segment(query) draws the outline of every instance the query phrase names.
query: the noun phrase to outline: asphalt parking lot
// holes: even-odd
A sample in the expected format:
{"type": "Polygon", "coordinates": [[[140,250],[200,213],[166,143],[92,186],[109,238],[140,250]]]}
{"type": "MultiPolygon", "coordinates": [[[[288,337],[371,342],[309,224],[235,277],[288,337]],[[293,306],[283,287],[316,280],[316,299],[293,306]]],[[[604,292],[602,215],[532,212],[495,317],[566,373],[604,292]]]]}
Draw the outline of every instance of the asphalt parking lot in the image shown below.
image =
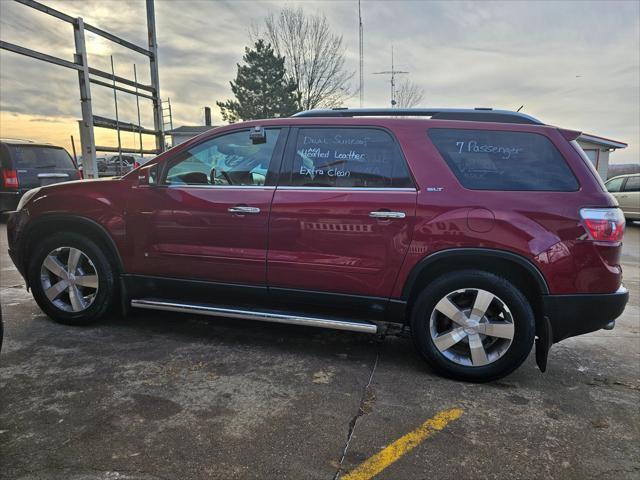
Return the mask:
{"type": "Polygon", "coordinates": [[[613,331],[600,331],[553,346],[546,375],[538,372],[532,355],[520,369],[501,381],[482,385],[460,383],[439,378],[419,359],[407,337],[378,338],[361,334],[172,314],[146,313],[123,319],[116,315],[93,327],[77,328],[55,324],[41,313],[6,254],[5,222],[0,225],[0,297],[5,324],[5,341],[0,357],[0,479],[290,479],[368,479],[376,471],[358,467],[391,443],[393,447],[375,458],[378,479],[555,478],[640,479],[640,224],[627,227],[623,258],[630,303],[613,331]],[[438,424],[439,412],[458,412],[438,424]]]}

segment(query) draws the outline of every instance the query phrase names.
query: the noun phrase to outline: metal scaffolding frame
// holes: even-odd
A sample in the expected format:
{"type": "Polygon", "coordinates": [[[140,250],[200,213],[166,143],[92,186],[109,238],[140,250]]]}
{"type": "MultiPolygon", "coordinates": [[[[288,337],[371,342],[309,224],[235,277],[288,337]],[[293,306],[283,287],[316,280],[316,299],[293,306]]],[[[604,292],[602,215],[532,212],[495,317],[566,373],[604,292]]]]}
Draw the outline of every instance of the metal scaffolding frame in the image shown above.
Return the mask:
{"type": "Polygon", "coordinates": [[[46,54],[4,41],[0,40],[0,48],[6,50],[60,66],[76,70],[78,75],[81,103],[82,119],[79,123],[83,166],[85,178],[98,178],[98,171],[96,159],[96,151],[106,152],[159,154],[165,149],[162,103],[160,97],[154,0],[146,0],[146,8],[148,39],[148,48],[142,47],[83,21],[81,17],[73,17],[33,0],[13,0],[19,3],[73,25],[75,48],[74,62],[46,54]],[[143,55],[149,58],[151,85],[142,84],[137,81],[118,76],[114,74],[90,67],[88,63],[84,31],[88,31],[143,55]],[[136,125],[93,115],[90,83],[153,101],[154,128],[150,129],[136,125]],[[96,146],[94,132],[95,127],[154,135],[156,148],[149,150],[135,149],[101,146],[96,146]],[[112,81],[108,83],[94,77],[98,77],[112,81]],[[133,87],[133,90],[124,86],[133,87]]]}

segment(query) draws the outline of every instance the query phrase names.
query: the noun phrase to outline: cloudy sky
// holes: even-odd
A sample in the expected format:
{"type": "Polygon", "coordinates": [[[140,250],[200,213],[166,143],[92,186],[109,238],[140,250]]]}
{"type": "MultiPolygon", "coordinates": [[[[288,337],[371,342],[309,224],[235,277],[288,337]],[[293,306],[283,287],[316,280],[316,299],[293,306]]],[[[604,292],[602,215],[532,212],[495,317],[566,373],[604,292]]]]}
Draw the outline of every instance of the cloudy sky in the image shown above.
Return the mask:
{"type": "MultiPolygon", "coordinates": [[[[365,44],[365,106],[387,106],[389,101],[388,78],[372,73],[390,68],[391,44],[395,49],[397,67],[410,72],[408,78],[425,89],[424,106],[447,107],[489,106],[514,110],[524,104],[524,111],[550,123],[628,142],[630,147],[611,156],[614,163],[638,162],[640,149],[640,1],[522,1],[492,2],[384,1],[362,0],[365,44]]],[[[215,101],[230,98],[229,80],[234,79],[252,25],[260,24],[266,15],[285,6],[300,6],[310,13],[325,14],[335,32],[343,36],[348,69],[357,73],[358,61],[357,1],[181,1],[155,0],[159,47],[161,97],[171,99],[175,126],[203,123],[203,105],[213,106],[214,123],[222,123],[215,101]]],[[[76,119],[81,118],[76,72],[0,50],[0,135],[38,139],[68,146],[70,134],[78,138],[76,119]]],[[[72,26],[12,1],[0,0],[0,39],[70,60],[74,57],[72,26]]],[[[146,41],[145,5],[143,0],[42,1],[46,4],[144,46],[146,41]]],[[[149,83],[148,65],[144,57],[87,33],[90,66],[110,71],[109,56],[114,56],[116,74],[133,78],[133,64],[137,63],[140,81],[149,83]]],[[[93,84],[94,114],[114,118],[112,91],[93,84]]],[[[119,98],[120,117],[125,121],[136,122],[135,98],[122,93],[119,98]]],[[[150,101],[141,100],[143,124],[152,125],[150,101]]],[[[98,143],[116,144],[111,132],[99,132],[98,143]]],[[[134,134],[124,134],[124,145],[135,146],[134,134]]],[[[357,96],[346,102],[346,106],[358,106],[357,96]]]]}

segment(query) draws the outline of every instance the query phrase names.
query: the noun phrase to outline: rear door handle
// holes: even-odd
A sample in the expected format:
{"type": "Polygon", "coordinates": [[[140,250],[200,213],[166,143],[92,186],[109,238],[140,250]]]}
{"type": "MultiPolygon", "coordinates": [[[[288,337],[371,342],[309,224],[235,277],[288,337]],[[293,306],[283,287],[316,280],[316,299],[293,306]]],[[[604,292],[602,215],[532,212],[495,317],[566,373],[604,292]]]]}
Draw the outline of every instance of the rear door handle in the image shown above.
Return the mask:
{"type": "Polygon", "coordinates": [[[388,211],[373,211],[369,213],[369,217],[373,218],[382,219],[402,219],[406,217],[406,215],[404,212],[388,211]]]}
{"type": "Polygon", "coordinates": [[[228,208],[228,212],[235,214],[242,214],[240,215],[249,214],[256,214],[260,213],[261,209],[257,207],[243,206],[233,206],[235,207],[230,207],[228,208]]]}

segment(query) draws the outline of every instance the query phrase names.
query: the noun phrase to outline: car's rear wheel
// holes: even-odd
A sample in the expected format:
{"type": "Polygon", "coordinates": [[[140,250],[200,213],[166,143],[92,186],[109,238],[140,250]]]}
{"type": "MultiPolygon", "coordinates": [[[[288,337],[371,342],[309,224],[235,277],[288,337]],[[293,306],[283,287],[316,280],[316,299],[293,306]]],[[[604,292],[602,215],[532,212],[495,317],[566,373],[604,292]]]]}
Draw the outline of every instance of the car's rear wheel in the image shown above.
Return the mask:
{"type": "Polygon", "coordinates": [[[40,307],[49,317],[61,323],[77,325],[87,324],[97,320],[106,313],[112,303],[115,289],[114,270],[103,250],[93,241],[83,236],[73,233],[60,233],[40,242],[35,247],[29,269],[29,281],[36,301],[40,307]]]}
{"type": "Polygon", "coordinates": [[[519,367],[531,351],[535,333],[535,323],[533,311],[526,297],[513,285],[505,279],[484,271],[459,271],[444,275],[430,284],[420,293],[412,310],[411,325],[414,342],[422,355],[438,373],[452,378],[470,381],[489,381],[503,377],[519,367]]]}

